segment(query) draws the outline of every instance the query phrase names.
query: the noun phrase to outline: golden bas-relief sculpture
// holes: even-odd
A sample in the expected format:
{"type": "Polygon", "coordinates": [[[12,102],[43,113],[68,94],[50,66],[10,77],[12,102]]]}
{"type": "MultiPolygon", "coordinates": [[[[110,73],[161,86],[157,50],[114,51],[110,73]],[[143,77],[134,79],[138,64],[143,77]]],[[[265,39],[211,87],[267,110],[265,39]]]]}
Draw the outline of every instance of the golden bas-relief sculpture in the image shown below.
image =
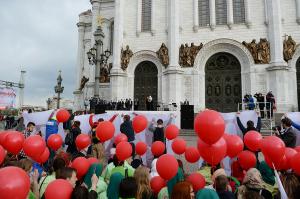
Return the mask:
{"type": "Polygon", "coordinates": [[[169,60],[168,49],[164,43],[163,42],[160,48],[156,53],[161,62],[165,67],[166,68],[167,68],[169,64],[169,60]]]}
{"type": "Polygon", "coordinates": [[[122,47],[121,52],[121,68],[124,72],[126,70],[129,64],[130,60],[133,55],[132,49],[131,51],[128,45],[127,45],[125,50],[124,51],[122,47]]]}
{"type": "Polygon", "coordinates": [[[251,53],[256,64],[268,64],[270,61],[270,45],[266,38],[261,38],[259,42],[260,43],[256,43],[256,40],[254,39],[253,38],[252,42],[248,43],[244,41],[242,43],[243,45],[247,47],[247,48],[250,52],[251,53]]]}
{"type": "Polygon", "coordinates": [[[194,43],[191,43],[191,45],[189,48],[188,44],[185,44],[185,46],[182,44],[179,49],[179,65],[183,67],[192,67],[194,66],[194,62],[197,55],[199,51],[200,51],[203,46],[203,45],[201,42],[199,46],[194,45],[194,43]]]}
{"type": "Polygon", "coordinates": [[[288,36],[288,38],[284,40],[283,45],[283,52],[284,60],[287,61],[291,60],[296,50],[296,43],[292,38],[291,36],[288,36]]]}

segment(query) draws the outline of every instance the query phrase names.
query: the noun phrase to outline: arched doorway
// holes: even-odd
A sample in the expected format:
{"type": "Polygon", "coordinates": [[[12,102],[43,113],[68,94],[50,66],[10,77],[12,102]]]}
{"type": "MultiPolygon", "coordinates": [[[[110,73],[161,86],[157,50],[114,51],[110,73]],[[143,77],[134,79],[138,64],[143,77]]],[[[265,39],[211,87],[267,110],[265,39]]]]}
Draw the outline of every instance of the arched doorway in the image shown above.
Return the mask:
{"type": "Polygon", "coordinates": [[[297,84],[297,90],[298,106],[298,110],[300,110],[300,57],[299,57],[296,63],[296,68],[297,84]]]}
{"type": "Polygon", "coordinates": [[[205,68],[205,94],[206,108],[212,109],[216,110],[220,112],[237,112],[238,103],[240,103],[242,98],[241,89],[241,66],[237,58],[229,53],[221,52],[222,53],[217,53],[210,57],[207,62],[205,68]]]}
{"type": "Polygon", "coordinates": [[[158,72],[157,68],[155,64],[149,61],[142,61],[136,68],[134,74],[134,99],[138,99],[139,101],[139,105],[138,110],[146,110],[146,97],[150,95],[152,96],[154,104],[154,108],[156,108],[157,103],[158,83],[158,72]]]}

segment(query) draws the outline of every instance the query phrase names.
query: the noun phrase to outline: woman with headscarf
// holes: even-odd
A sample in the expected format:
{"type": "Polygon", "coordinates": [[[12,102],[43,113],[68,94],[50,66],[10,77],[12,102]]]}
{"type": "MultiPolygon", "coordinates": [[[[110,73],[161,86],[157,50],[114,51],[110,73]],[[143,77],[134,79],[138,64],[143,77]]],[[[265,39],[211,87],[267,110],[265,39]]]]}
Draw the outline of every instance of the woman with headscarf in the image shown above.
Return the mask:
{"type": "Polygon", "coordinates": [[[86,175],[85,174],[84,183],[87,187],[89,191],[90,190],[92,186],[92,180],[91,180],[94,173],[98,178],[98,181],[96,186],[96,190],[98,197],[98,199],[107,199],[106,192],[107,188],[107,184],[105,183],[103,178],[100,176],[103,168],[104,167],[100,164],[92,164],[89,169],[86,175]]]}
{"type": "Polygon", "coordinates": [[[119,199],[119,187],[121,182],[124,177],[121,173],[115,173],[111,175],[107,190],[107,198],[110,199],[119,199]]]}
{"type": "Polygon", "coordinates": [[[217,193],[215,193],[217,192],[211,189],[204,188],[204,189],[199,190],[196,195],[196,199],[219,199],[219,197],[217,193]]]}
{"type": "Polygon", "coordinates": [[[239,199],[258,198],[262,195],[264,199],[272,199],[272,194],[268,191],[267,191],[263,185],[263,182],[262,177],[259,171],[255,168],[252,168],[248,170],[245,176],[243,181],[243,185],[238,188],[237,198],[239,199]]]}

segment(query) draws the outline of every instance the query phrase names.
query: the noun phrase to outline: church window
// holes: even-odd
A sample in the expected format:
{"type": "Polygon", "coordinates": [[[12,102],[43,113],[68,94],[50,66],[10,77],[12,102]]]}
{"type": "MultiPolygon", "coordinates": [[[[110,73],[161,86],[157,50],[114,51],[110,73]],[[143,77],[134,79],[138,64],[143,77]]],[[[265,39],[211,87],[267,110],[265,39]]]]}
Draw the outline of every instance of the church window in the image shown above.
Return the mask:
{"type": "Polygon", "coordinates": [[[151,31],[151,18],[152,12],[151,7],[152,7],[151,3],[152,5],[152,0],[142,0],[142,18],[141,27],[142,25],[141,30],[142,32],[151,31]]]}
{"type": "Polygon", "coordinates": [[[215,0],[216,17],[216,24],[219,25],[226,25],[227,23],[227,4],[226,0],[215,0]]]}
{"type": "Polygon", "coordinates": [[[203,27],[205,26],[209,26],[210,24],[210,15],[209,0],[198,0],[198,14],[199,22],[199,26],[203,27]]]}
{"type": "Polygon", "coordinates": [[[241,23],[245,23],[245,7],[244,0],[233,0],[233,15],[234,23],[237,24],[241,23]]]}

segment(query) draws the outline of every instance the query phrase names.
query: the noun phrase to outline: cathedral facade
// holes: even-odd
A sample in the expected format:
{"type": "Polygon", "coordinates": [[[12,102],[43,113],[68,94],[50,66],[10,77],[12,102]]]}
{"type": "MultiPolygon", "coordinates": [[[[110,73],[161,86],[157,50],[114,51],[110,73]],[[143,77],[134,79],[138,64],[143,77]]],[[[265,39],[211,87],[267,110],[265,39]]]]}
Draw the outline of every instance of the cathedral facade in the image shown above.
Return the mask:
{"type": "Polygon", "coordinates": [[[143,103],[150,94],[156,104],[162,104],[179,103],[187,100],[194,105],[195,111],[210,108],[223,112],[232,112],[237,111],[238,103],[242,103],[243,95],[259,93],[266,94],[269,90],[275,95],[277,112],[297,111],[300,98],[300,44],[300,0],[90,0],[92,9],[79,14],[78,30],[77,83],[74,93],[75,101],[74,110],[84,109],[84,102],[96,95],[105,100],[136,99],[143,103]],[[103,32],[104,38],[98,51],[103,52],[108,51],[112,53],[105,62],[100,62],[99,67],[89,59],[88,53],[96,44],[97,31],[103,32]]]}

